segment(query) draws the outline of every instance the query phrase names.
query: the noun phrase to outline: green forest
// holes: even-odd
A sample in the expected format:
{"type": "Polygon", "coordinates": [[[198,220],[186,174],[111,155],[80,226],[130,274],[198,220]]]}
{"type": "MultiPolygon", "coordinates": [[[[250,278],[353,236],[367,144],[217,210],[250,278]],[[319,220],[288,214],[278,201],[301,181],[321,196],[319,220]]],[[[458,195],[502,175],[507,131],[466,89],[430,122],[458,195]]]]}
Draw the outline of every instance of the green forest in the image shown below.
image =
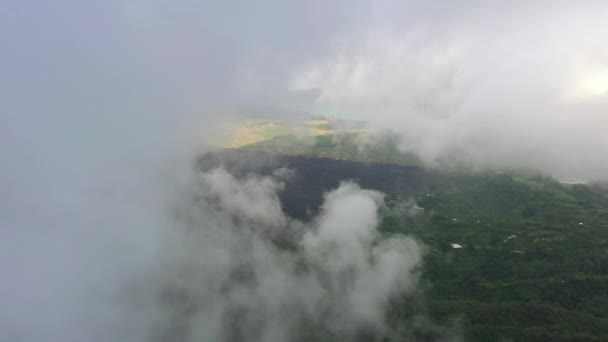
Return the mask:
{"type": "MultiPolygon", "coordinates": [[[[232,150],[223,152],[223,157],[207,156],[201,160],[201,165],[221,163],[234,172],[269,174],[277,167],[287,166],[295,170],[295,176],[286,182],[284,191],[280,195],[283,208],[291,217],[307,220],[318,210],[325,192],[336,187],[342,180],[352,180],[364,188],[379,190],[385,194],[384,205],[381,209],[380,233],[386,235],[405,235],[413,237],[424,246],[424,260],[420,272],[420,285],[416,294],[390,301],[387,320],[395,331],[402,331],[397,338],[386,337],[386,341],[400,340],[431,341],[444,340],[446,336],[460,336],[466,341],[608,341],[608,187],[604,183],[566,184],[546,175],[535,173],[492,171],[454,171],[388,163],[364,162],[311,155],[284,155],[246,150],[232,150]],[[256,161],[243,166],[242,160],[256,161]]],[[[334,341],[334,337],[317,332],[302,341],[334,341]]],[[[363,336],[362,341],[377,340],[377,337],[363,336]]]]}
{"type": "Polygon", "coordinates": [[[525,177],[493,172],[448,175],[448,183],[437,191],[422,193],[391,193],[387,199],[388,208],[383,221],[382,229],[385,234],[409,234],[417,237],[428,247],[423,273],[423,283],[427,301],[420,303],[411,300],[395,305],[393,313],[396,317],[404,317],[425,309],[434,319],[447,324],[456,320],[467,340],[486,341],[500,340],[531,341],[608,341],[608,197],[602,185],[563,185],[549,177],[525,177]],[[400,214],[400,210],[390,210],[399,206],[405,198],[413,198],[416,204],[415,213],[400,214]]]}
{"type": "Polygon", "coordinates": [[[305,220],[320,207],[323,193],[338,186],[340,181],[351,180],[366,188],[378,190],[386,194],[380,230],[384,235],[399,234],[415,237],[424,247],[424,263],[421,269],[421,286],[416,295],[391,302],[388,320],[395,329],[405,329],[411,340],[432,341],[458,335],[469,341],[608,341],[608,187],[605,183],[562,182],[548,175],[533,171],[484,169],[479,171],[471,168],[465,156],[456,152],[439,160],[435,167],[430,167],[414,154],[403,149],[401,137],[387,131],[371,135],[364,130],[338,130],[328,121],[317,129],[326,129],[327,133],[305,138],[297,135],[283,135],[278,128],[290,127],[283,122],[270,129],[256,122],[250,128],[262,129],[266,136],[259,141],[229,152],[257,156],[249,159],[264,160],[267,170],[248,170],[269,173],[273,167],[286,166],[293,168],[297,176],[288,182],[281,198],[284,209],[290,216],[305,220]]]}

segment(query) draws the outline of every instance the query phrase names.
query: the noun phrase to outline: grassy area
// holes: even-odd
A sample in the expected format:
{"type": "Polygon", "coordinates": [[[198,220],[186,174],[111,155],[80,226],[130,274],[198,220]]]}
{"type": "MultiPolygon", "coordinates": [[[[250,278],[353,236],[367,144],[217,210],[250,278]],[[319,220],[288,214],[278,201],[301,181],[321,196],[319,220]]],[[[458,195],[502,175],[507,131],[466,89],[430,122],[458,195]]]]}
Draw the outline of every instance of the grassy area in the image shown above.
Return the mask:
{"type": "Polygon", "coordinates": [[[329,120],[321,118],[291,119],[287,120],[271,118],[262,118],[251,117],[247,118],[242,118],[232,124],[233,138],[227,143],[225,147],[240,148],[279,138],[290,137],[296,139],[310,139],[314,137],[330,134],[334,131],[329,120]]]}
{"type": "Polygon", "coordinates": [[[413,153],[403,152],[400,148],[400,139],[398,135],[387,132],[370,132],[364,122],[322,119],[306,120],[277,120],[254,118],[248,118],[239,123],[232,146],[243,150],[265,152],[280,154],[310,156],[366,162],[380,162],[404,165],[421,165],[420,160],[413,153]]]}

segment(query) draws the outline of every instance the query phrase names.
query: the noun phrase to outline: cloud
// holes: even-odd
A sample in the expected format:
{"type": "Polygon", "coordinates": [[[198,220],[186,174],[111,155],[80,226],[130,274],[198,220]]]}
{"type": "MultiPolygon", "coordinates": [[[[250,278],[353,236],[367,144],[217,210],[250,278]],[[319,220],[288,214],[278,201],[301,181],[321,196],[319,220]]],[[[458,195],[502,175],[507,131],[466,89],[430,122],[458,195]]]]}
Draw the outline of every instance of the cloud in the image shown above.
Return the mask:
{"type": "Polygon", "coordinates": [[[262,3],[116,0],[92,2],[8,0],[0,16],[0,38],[4,52],[0,62],[0,150],[3,160],[0,172],[0,258],[2,265],[0,329],[10,341],[143,341],[188,331],[191,337],[209,341],[225,333],[221,324],[229,319],[257,340],[282,340],[292,323],[308,317],[316,325],[315,312],[339,325],[336,334],[348,333],[356,323],[376,324],[389,297],[416,284],[412,268],[419,258],[415,243],[407,238],[384,240],[374,231],[380,195],[347,184],[327,197],[324,212],[304,237],[289,237],[293,254],[275,246],[277,226],[303,227],[283,216],[275,199],[278,181],[255,177],[243,182],[218,169],[193,178],[190,171],[197,154],[221,133],[219,122],[250,105],[263,107],[280,98],[281,106],[363,118],[393,127],[412,140],[405,146],[431,159],[450,149],[467,150],[482,162],[498,165],[529,165],[564,174],[603,177],[606,171],[605,98],[602,89],[606,41],[603,4],[559,2],[529,4],[394,2],[267,1],[262,3]],[[316,260],[312,248],[336,258],[332,264],[316,260]],[[358,238],[345,238],[344,223],[358,238]],[[350,316],[337,315],[338,308],[352,309],[350,316]],[[186,328],[184,316],[198,323],[186,328]],[[377,287],[370,284],[372,278],[383,278],[377,287]],[[265,274],[254,285],[252,275],[265,274]]]}
{"type": "Polygon", "coordinates": [[[163,318],[151,333],[151,340],[221,341],[232,340],[263,341],[287,341],[305,339],[305,329],[312,329],[317,333],[352,338],[365,329],[381,334],[387,333],[384,321],[390,299],[413,292],[417,285],[422,254],[419,244],[409,237],[381,237],[377,230],[379,207],[382,203],[382,195],[374,191],[364,190],[352,183],[344,183],[326,195],[322,212],[308,227],[287,217],[279,210],[273,210],[280,205],[275,192],[282,187],[276,178],[253,176],[238,179],[220,168],[194,175],[194,182],[187,182],[175,208],[175,220],[167,242],[157,262],[151,263],[141,277],[133,279],[133,294],[125,298],[127,307],[140,301],[149,305],[147,316],[163,318]],[[259,211],[240,204],[250,202],[254,196],[261,205],[270,208],[262,220],[259,211]]]}
{"type": "MultiPolygon", "coordinates": [[[[185,246],[171,245],[172,232],[185,222],[178,223],[170,210],[184,194],[174,189],[186,179],[198,154],[221,133],[219,121],[233,116],[242,103],[290,92],[281,85],[291,65],[327,49],[325,34],[343,27],[337,11],[323,12],[321,3],[290,6],[278,1],[265,4],[239,4],[150,1],[59,2],[49,3],[38,1],[9,1],[0,15],[0,40],[6,53],[0,62],[0,152],[4,157],[0,177],[0,252],[3,259],[0,322],[3,337],[15,341],[149,341],[151,331],[175,324],[165,312],[159,312],[155,295],[167,278],[150,278],[150,287],[119,297],[124,285],[158,262],[169,249],[182,247],[197,250],[184,239],[185,246]],[[289,30],[276,30],[280,25],[290,26],[289,30]],[[136,305],[125,309],[124,302],[136,305]]],[[[192,209],[187,218],[200,224],[231,225],[247,229],[263,226],[273,230],[285,223],[274,197],[276,183],[254,182],[245,186],[230,184],[221,173],[206,175],[217,198],[200,198],[210,206],[204,214],[192,209]],[[240,218],[247,222],[231,222],[240,218]]],[[[211,229],[208,233],[218,245],[204,244],[203,263],[210,262],[206,272],[223,272],[221,261],[239,260],[242,251],[224,240],[234,236],[211,229]]],[[[194,257],[187,252],[178,259],[168,258],[169,267],[186,270],[194,257]]],[[[218,336],[212,321],[199,326],[198,334],[218,336]]],[[[235,300],[247,297],[246,289],[234,292],[235,300]]],[[[201,290],[215,291],[214,284],[202,282],[201,290]]],[[[273,250],[262,247],[256,249],[262,258],[273,250]]],[[[265,246],[271,242],[259,239],[255,243],[265,246]]]]}
{"type": "Polygon", "coordinates": [[[363,119],[396,130],[406,137],[404,149],[415,151],[430,163],[447,154],[465,153],[479,166],[536,168],[555,175],[588,178],[603,178],[608,167],[607,151],[608,142],[602,131],[607,123],[604,111],[607,105],[602,76],[606,67],[602,61],[607,52],[603,39],[590,39],[608,30],[602,5],[559,2],[553,6],[544,6],[542,2],[526,4],[510,4],[470,2],[466,4],[440,6],[415,2],[396,3],[379,1],[374,3],[376,16],[365,33],[347,40],[332,58],[308,65],[294,74],[291,85],[293,89],[317,89],[322,92],[317,101],[317,111],[336,116],[363,119]]]}

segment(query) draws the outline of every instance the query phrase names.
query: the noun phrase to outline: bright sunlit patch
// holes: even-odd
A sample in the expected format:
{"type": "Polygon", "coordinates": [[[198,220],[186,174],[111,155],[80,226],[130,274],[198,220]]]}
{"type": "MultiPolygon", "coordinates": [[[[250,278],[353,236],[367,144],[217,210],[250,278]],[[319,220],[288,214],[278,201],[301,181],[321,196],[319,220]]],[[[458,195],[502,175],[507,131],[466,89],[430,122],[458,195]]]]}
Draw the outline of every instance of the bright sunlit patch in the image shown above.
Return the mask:
{"type": "Polygon", "coordinates": [[[590,95],[595,95],[599,96],[608,94],[608,68],[604,68],[597,71],[583,79],[582,83],[582,87],[585,92],[590,95]]]}

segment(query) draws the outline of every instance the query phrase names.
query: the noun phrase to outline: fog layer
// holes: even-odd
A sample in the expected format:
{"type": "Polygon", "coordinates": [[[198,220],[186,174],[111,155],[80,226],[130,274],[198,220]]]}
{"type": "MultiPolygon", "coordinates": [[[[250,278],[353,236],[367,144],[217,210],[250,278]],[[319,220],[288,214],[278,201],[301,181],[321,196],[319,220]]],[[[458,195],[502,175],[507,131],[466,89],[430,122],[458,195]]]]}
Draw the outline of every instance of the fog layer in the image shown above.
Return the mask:
{"type": "Polygon", "coordinates": [[[336,334],[351,334],[354,326],[381,329],[384,305],[389,298],[416,285],[411,271],[420,258],[416,245],[410,238],[378,240],[375,229],[380,195],[346,184],[327,196],[324,212],[302,237],[295,238],[294,253],[285,253],[270,243],[276,231],[295,224],[283,215],[276,201],[279,181],[255,178],[236,180],[219,170],[194,178],[190,168],[198,152],[218,135],[217,122],[249,106],[270,105],[375,121],[405,134],[404,149],[414,150],[430,161],[449,150],[466,150],[481,164],[537,167],[556,174],[603,178],[607,167],[606,114],[606,4],[599,2],[468,2],[377,1],[235,2],[140,0],[79,1],[7,0],[0,10],[0,155],[0,264],[0,339],[11,341],[146,341],[182,333],[186,338],[225,339],[225,320],[242,311],[238,327],[251,334],[251,340],[282,340],[296,318],[309,318],[336,334]],[[177,305],[154,302],[165,290],[176,288],[166,300],[177,305]],[[314,320],[319,311],[327,323],[314,320]],[[251,314],[253,305],[261,312],[251,314]]]}

